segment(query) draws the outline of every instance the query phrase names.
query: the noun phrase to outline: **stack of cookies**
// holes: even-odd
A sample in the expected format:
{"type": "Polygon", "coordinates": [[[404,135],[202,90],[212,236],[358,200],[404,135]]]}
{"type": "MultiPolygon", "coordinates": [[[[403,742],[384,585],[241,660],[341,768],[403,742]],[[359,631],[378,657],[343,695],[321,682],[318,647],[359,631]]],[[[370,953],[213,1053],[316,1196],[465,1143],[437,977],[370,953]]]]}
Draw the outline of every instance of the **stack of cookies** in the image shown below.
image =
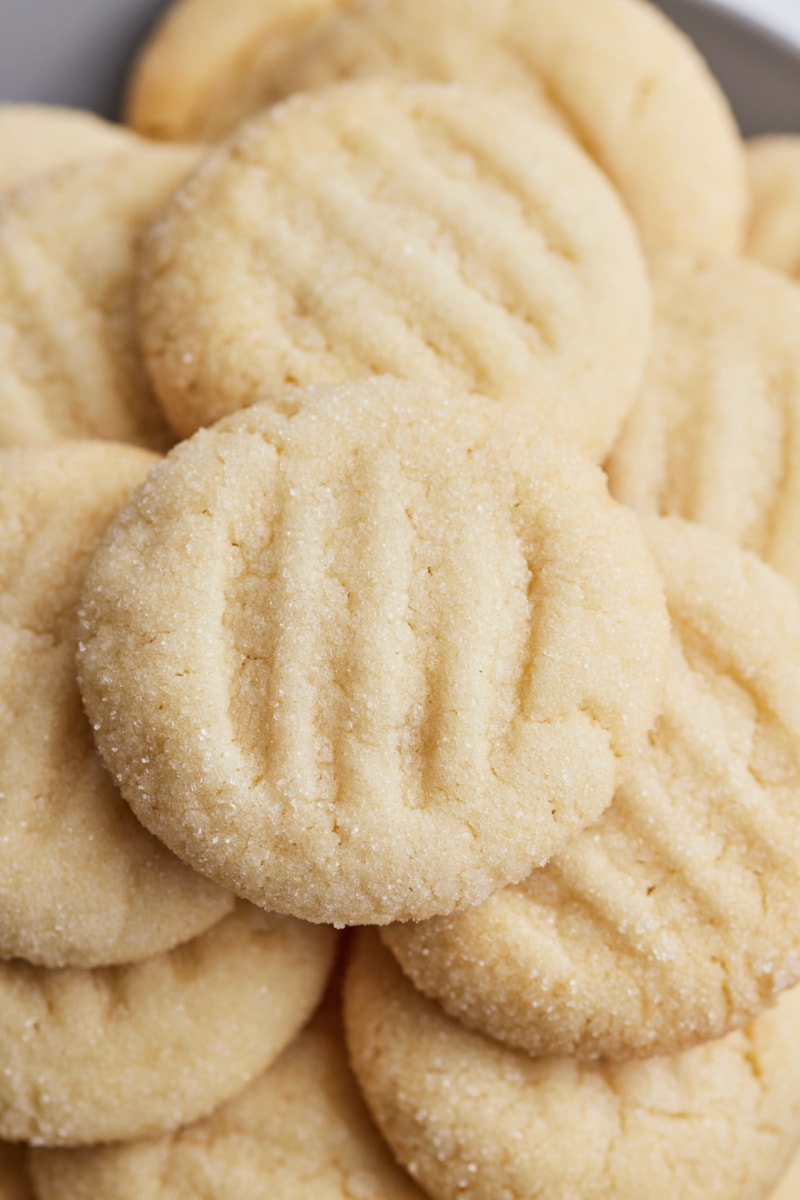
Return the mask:
{"type": "Polygon", "coordinates": [[[81,113],[30,108],[0,110],[0,895],[0,1191],[7,1200],[613,1200],[798,1198],[797,1169],[773,1192],[800,1142],[800,295],[800,141],[786,137],[744,146],[720,89],[690,43],[643,0],[184,0],[176,0],[142,51],[129,85],[127,130],[81,113]]]}

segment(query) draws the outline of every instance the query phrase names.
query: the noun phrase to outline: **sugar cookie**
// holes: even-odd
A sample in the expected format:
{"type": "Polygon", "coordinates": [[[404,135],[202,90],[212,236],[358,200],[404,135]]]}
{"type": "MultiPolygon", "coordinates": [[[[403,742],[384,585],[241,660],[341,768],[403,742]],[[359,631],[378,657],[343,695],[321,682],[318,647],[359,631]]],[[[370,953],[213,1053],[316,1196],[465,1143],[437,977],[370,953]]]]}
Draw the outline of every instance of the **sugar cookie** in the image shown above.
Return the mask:
{"type": "Polygon", "coordinates": [[[398,1166],[375,1129],[351,1075],[340,1031],[327,1030],[318,1022],[297,1038],[276,1064],[238,1096],[203,1121],[170,1136],[138,1143],[70,1151],[39,1150],[31,1155],[31,1169],[40,1200],[196,1200],[201,1186],[204,1200],[345,1200],[425,1200],[411,1178],[398,1166]]]}
{"type": "Polygon", "coordinates": [[[65,438],[102,438],[163,449],[171,440],[162,415],[149,386],[138,352],[134,303],[134,263],[139,234],[198,159],[199,151],[182,147],[142,146],[51,172],[11,195],[0,209],[0,445],[47,442],[65,438]]]}
{"type": "Polygon", "coordinates": [[[482,1200],[539,1196],[560,1200],[591,1196],[592,1200],[709,1200],[758,1200],[767,1195],[794,1149],[800,1130],[800,990],[794,989],[745,1030],[670,1058],[588,1066],[571,1059],[530,1059],[460,1025],[415,991],[372,933],[360,935],[346,981],[345,1018],[351,1062],[374,1117],[395,1152],[433,1200],[482,1200]]]}
{"type": "Polygon", "coordinates": [[[42,105],[0,104],[0,193],[15,188],[52,169],[91,156],[110,153],[134,146],[137,140],[128,130],[105,121],[91,113],[80,110],[42,105]]]}
{"type": "Polygon", "coordinates": [[[694,262],[681,256],[663,263],[655,276],[656,316],[654,347],[645,387],[607,466],[613,494],[639,511],[678,515],[709,526],[762,557],[800,589],[800,354],[797,347],[800,324],[800,289],[785,279],[743,259],[694,262]]]}
{"type": "Polygon", "coordinates": [[[303,37],[329,12],[342,6],[345,0],[227,0],[223,6],[218,0],[174,0],[139,52],[126,90],[125,117],[128,123],[145,136],[174,140],[215,141],[246,117],[266,105],[269,98],[265,85],[290,51],[296,39],[303,37]]]}
{"type": "Polygon", "coordinates": [[[800,137],[793,135],[757,138],[748,144],[748,161],[753,198],[751,218],[746,248],[750,256],[800,282],[800,137]]]}
{"type": "Polygon", "coordinates": [[[202,932],[231,910],[232,898],[189,870],[136,822],[98,756],[77,685],[75,659],[79,633],[77,607],[87,565],[113,516],[159,458],[138,448],[99,442],[0,450],[0,795],[0,957],[21,956],[45,966],[93,966],[137,960],[167,949],[202,932]]]}
{"type": "Polygon", "coordinates": [[[597,460],[608,451],[639,387],[649,346],[649,285],[630,221],[600,172],[565,138],[529,116],[520,105],[454,86],[361,83],[297,98],[255,119],[214,153],[176,198],[144,243],[140,313],[143,352],[165,413],[182,436],[287,384],[319,384],[384,373],[474,391],[505,403],[524,400],[542,429],[572,441],[597,460]]]}
{"type": "Polygon", "coordinates": [[[0,964],[0,1137],[46,1145],[72,1145],[139,1138],[170,1130],[204,1116],[232,1096],[270,1065],[309,1017],[322,993],[334,950],[333,932],[239,904],[233,914],[193,941],[132,966],[86,970],[35,968],[19,960],[0,964]]]}
{"type": "Polygon", "coordinates": [[[654,5],[635,0],[441,0],[359,0],[296,39],[282,62],[269,63],[269,99],[344,79],[375,76],[459,81],[514,88],[532,99],[537,113],[543,108],[542,98],[566,114],[576,133],[617,186],[637,224],[646,249],[655,254],[671,249],[697,253],[734,253],[742,248],[748,202],[744,148],[727,100],[693,44],[654,5]]]}
{"type": "Polygon", "coordinates": [[[612,1058],[671,1053],[736,1029],[774,1002],[778,992],[800,980],[797,915],[800,904],[800,605],[791,587],[767,567],[710,531],[672,519],[646,523],[649,544],[662,572],[674,631],[664,707],[643,759],[626,765],[611,808],[542,870],[476,908],[426,923],[392,926],[383,937],[415,984],[468,1024],[533,1054],[612,1058]]]}
{"type": "Polygon", "coordinates": [[[607,806],[614,790],[618,756],[639,752],[660,705],[668,634],[662,587],[631,513],[608,499],[602,473],[590,463],[544,444],[524,413],[511,414],[489,401],[384,379],[295,393],[280,412],[268,403],[241,411],[177,447],[120,515],[92,563],[83,600],[82,690],[102,752],[139,819],[197,869],[259,904],[314,921],[354,924],[429,916],[473,903],[545,861],[607,806]]]}

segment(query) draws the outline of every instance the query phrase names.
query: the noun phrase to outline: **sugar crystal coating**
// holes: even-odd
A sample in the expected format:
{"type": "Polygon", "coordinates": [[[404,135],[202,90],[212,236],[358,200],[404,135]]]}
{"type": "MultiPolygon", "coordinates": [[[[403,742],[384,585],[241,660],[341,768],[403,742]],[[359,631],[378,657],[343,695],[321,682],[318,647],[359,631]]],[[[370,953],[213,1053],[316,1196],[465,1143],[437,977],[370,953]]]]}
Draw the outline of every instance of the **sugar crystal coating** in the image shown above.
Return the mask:
{"type": "Polygon", "coordinates": [[[0,445],[51,443],[66,438],[99,438],[165,449],[172,439],[144,371],[138,347],[135,316],[135,264],[139,235],[199,158],[199,150],[185,147],[156,147],[131,137],[129,147],[72,164],[36,178],[30,185],[10,194],[0,209],[0,445]]]}
{"type": "Polygon", "coordinates": [[[170,1136],[139,1142],[74,1151],[35,1151],[30,1160],[39,1200],[197,1200],[197,1179],[203,1179],[203,1200],[263,1200],[268,1196],[289,1200],[425,1200],[415,1183],[395,1162],[372,1122],[350,1072],[340,1028],[317,1018],[268,1070],[232,1100],[203,1121],[170,1136]]]}
{"type": "Polygon", "coordinates": [[[264,1071],[308,1019],[323,991],[335,948],[332,931],[263,912],[243,903],[206,933],[172,951],[129,966],[93,970],[36,968],[20,960],[0,963],[0,1137],[41,1145],[66,1146],[139,1138],[163,1133],[206,1115],[264,1071]]]}
{"type": "Polygon", "coordinates": [[[418,918],[476,902],[549,857],[609,804],[620,756],[639,751],[659,705],[668,635],[662,588],[633,516],[608,498],[602,473],[590,463],[543,443],[523,410],[512,416],[486,400],[377,380],[313,392],[239,412],[177,447],[120,514],[93,563],[85,591],[81,685],[102,752],[141,821],[197,869],[257,903],[309,919],[352,924],[418,918]]]}
{"type": "Polygon", "coordinates": [[[664,704],[644,755],[624,766],[612,807],[542,870],[471,910],[425,923],[393,926],[383,936],[415,983],[465,1022],[529,1053],[624,1058],[670,1053],[741,1027],[800,979],[796,926],[800,893],[800,605],[790,586],[763,564],[710,531],[673,519],[647,521],[645,530],[664,578],[673,633],[664,704]]]}
{"type": "Polygon", "coordinates": [[[639,387],[649,346],[650,291],[635,233],[621,202],[586,155],[515,101],[456,85],[369,83],[344,85],[294,99],[249,121],[209,157],[151,229],[143,245],[140,314],[142,347],[156,391],[171,423],[183,436],[288,384],[313,385],[386,374],[429,385],[478,391],[505,405],[525,401],[541,431],[564,437],[598,461],[608,452],[639,387]]]}
{"type": "Polygon", "coordinates": [[[612,493],[639,512],[681,516],[709,527],[756,554],[800,588],[800,356],[797,349],[797,332],[800,327],[800,289],[784,278],[744,259],[697,260],[680,255],[662,259],[654,273],[656,312],[653,349],[644,388],[607,465],[612,493]]]}
{"type": "Polygon", "coordinates": [[[350,962],[345,991],[345,1022],[351,1062],[373,1115],[391,1147],[432,1200],[524,1200],[536,1194],[559,1200],[590,1196],[595,1200],[671,1200],[677,1193],[686,1200],[737,1200],[767,1196],[794,1150],[800,1128],[800,990],[795,989],[743,1031],[678,1055],[631,1062],[587,1065],[568,1058],[533,1059],[463,1027],[415,990],[373,933],[361,933],[350,962]]]}
{"type": "Polygon", "coordinates": [[[0,450],[0,957],[20,956],[43,966],[93,966],[130,962],[164,951],[203,932],[230,910],[233,898],[189,870],[138,823],[122,798],[96,750],[77,685],[75,657],[79,639],[78,602],[87,566],[110,521],[159,458],[141,449],[109,443],[69,442],[55,446],[0,450]]]}

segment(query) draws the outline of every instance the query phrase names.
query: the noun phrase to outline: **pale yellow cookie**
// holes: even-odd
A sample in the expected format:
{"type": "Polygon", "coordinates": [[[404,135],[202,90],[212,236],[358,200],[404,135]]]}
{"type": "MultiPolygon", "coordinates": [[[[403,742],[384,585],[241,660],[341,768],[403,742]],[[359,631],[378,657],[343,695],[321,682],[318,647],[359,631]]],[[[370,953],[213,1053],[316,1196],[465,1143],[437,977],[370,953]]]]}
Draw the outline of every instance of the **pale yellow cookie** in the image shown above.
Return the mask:
{"type": "Polygon", "coordinates": [[[655,274],[656,314],[654,347],[644,389],[607,466],[613,494],[641,512],[679,515],[715,529],[762,557],[800,589],[800,288],[777,275],[745,260],[692,261],[681,256],[663,262],[655,274]]]}
{"type": "Polygon", "coordinates": [[[140,820],[197,869],[259,904],[316,921],[352,924],[419,918],[469,905],[547,860],[611,802],[620,757],[640,750],[660,705],[668,632],[661,583],[631,513],[609,499],[600,469],[542,441],[523,413],[510,414],[489,401],[383,379],[303,392],[234,415],[176,447],[115,521],[87,576],[80,682],[101,750],[140,820]]]}
{"type": "Polygon", "coordinates": [[[637,223],[645,247],[654,254],[671,248],[697,253],[732,253],[741,248],[749,199],[743,146],[726,98],[693,44],[653,5],[635,0],[426,0],[359,0],[295,40],[282,62],[270,61],[262,93],[269,99],[343,79],[374,76],[461,81],[518,90],[533,101],[534,110],[561,108],[575,132],[615,183],[637,223]]]}
{"type": "Polygon", "coordinates": [[[392,926],[383,937],[415,984],[468,1024],[533,1054],[612,1058],[671,1053],[739,1028],[773,1002],[780,991],[800,980],[797,914],[800,903],[800,605],[791,587],[767,567],[708,530],[672,519],[648,521],[644,531],[664,578],[674,633],[664,706],[643,759],[625,765],[612,807],[541,871],[476,908],[429,922],[392,926]]]}
{"type": "Polygon", "coordinates": [[[786,1174],[782,1177],[779,1185],[771,1196],[771,1200],[800,1200],[800,1152],[794,1157],[786,1174]]]}
{"type": "Polygon", "coordinates": [[[158,395],[172,424],[182,435],[291,384],[329,383],[382,373],[475,391],[507,404],[524,400],[540,429],[567,438],[597,460],[609,449],[640,385],[649,343],[649,285],[630,221],[603,177],[576,147],[509,99],[494,99],[458,85],[350,84],[295,99],[255,119],[214,153],[179,194],[144,242],[140,304],[142,346],[158,395]]]}
{"type": "Polygon", "coordinates": [[[145,136],[165,139],[214,141],[268,102],[268,79],[277,71],[297,40],[305,37],[328,13],[341,7],[346,0],[225,0],[173,0],[141,49],[128,82],[125,110],[126,121],[145,136]]]}
{"type": "Polygon", "coordinates": [[[374,1127],[352,1077],[340,1031],[316,1022],[289,1047],[275,1065],[234,1099],[205,1120],[168,1137],[124,1145],[68,1151],[39,1150],[31,1154],[31,1170],[39,1200],[196,1200],[201,1193],[204,1200],[425,1200],[415,1183],[396,1163],[374,1127]]]}
{"type": "Polygon", "coordinates": [[[139,235],[198,159],[198,149],[143,145],[52,172],[15,192],[0,207],[0,444],[42,443],[72,437],[102,438],[164,449],[171,440],[146,377],[137,346],[134,297],[135,261],[139,235]]]}
{"type": "Polygon", "coordinates": [[[346,982],[345,1021],[352,1064],[373,1115],[392,1148],[432,1200],[519,1200],[542,1196],[550,1200],[710,1200],[764,1200],[790,1157],[800,1130],[800,990],[795,989],[743,1031],[672,1057],[588,1067],[568,1058],[530,1059],[462,1026],[414,989],[372,932],[359,937],[346,982]]]}
{"type": "Polygon", "coordinates": [[[15,104],[0,104],[0,193],[15,188],[52,169],[81,159],[131,148],[137,141],[128,130],[105,121],[91,113],[80,110],[50,106],[15,104]]]}
{"type": "Polygon", "coordinates": [[[6,1143],[0,1143],[0,1200],[39,1200],[34,1195],[27,1164],[27,1154],[25,1148],[6,1143]]]}
{"type": "Polygon", "coordinates": [[[800,137],[793,135],[756,138],[748,144],[748,162],[753,196],[751,217],[746,247],[747,253],[767,266],[784,273],[800,282],[800,137]]]}
{"type": "Polygon", "coordinates": [[[43,1145],[64,1146],[139,1138],[169,1131],[208,1114],[267,1068],[305,1023],[322,995],[334,950],[334,933],[240,903],[232,914],[194,941],[135,965],[93,970],[36,968],[18,960],[0,964],[0,1137],[43,1145]]]}
{"type": "Polygon", "coordinates": [[[232,898],[189,870],[135,820],[98,756],[77,685],[75,659],[79,633],[77,606],[87,566],[110,521],[159,458],[140,449],[112,444],[69,442],[58,446],[0,450],[0,851],[0,957],[21,956],[45,966],[92,966],[133,961],[163,951],[204,931],[231,909],[232,898]]]}

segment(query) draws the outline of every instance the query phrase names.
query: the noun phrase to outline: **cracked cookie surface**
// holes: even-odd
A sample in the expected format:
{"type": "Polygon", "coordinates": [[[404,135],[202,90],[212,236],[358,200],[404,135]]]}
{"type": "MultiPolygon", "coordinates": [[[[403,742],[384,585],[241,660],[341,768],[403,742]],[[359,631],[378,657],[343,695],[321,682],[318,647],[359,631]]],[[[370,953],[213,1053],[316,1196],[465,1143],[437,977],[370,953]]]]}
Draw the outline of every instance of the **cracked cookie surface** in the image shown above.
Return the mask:
{"type": "Polygon", "coordinates": [[[588,1058],[626,1058],[675,1052],[742,1026],[800,978],[795,926],[800,894],[800,609],[791,587],[766,566],[709,531],[674,519],[646,521],[644,531],[664,578],[673,633],[664,705],[643,757],[627,765],[610,809],[541,871],[490,898],[484,905],[426,923],[391,926],[382,936],[416,985],[467,1024],[534,1055],[562,1054],[588,1058]]]}
{"type": "Polygon", "coordinates": [[[195,148],[151,146],[132,138],[132,148],[59,169],[14,192],[0,208],[0,445],[46,443],[68,438],[94,438],[133,443],[161,450],[173,440],[148,382],[138,348],[135,315],[135,264],[139,234],[201,156],[195,148]]]}
{"type": "Polygon", "coordinates": [[[121,514],[94,560],[85,591],[81,686],[103,755],[141,821],[201,872],[259,904],[319,922],[376,923],[429,916],[473,903],[545,861],[608,805],[622,756],[639,751],[660,704],[668,636],[663,590],[632,514],[609,499],[602,472],[587,461],[543,442],[524,410],[511,413],[483,398],[450,394],[385,379],[291,393],[282,404],[247,408],[177,447],[121,514]]]}
{"type": "Polygon", "coordinates": [[[0,1081],[0,1137],[42,1145],[65,1146],[138,1138],[168,1131],[202,1117],[237,1093],[275,1059],[308,1018],[321,997],[333,957],[335,936],[331,930],[315,927],[240,903],[234,912],[195,940],[138,964],[92,970],[36,968],[19,960],[0,963],[0,1051],[4,1065],[0,1081]]]}
{"type": "Polygon", "coordinates": [[[144,358],[165,413],[181,436],[291,384],[323,384],[381,374],[482,393],[501,403],[526,402],[543,432],[565,438],[599,461],[609,449],[641,383],[650,338],[650,290],[633,226],[616,195],[588,157],[513,101],[454,85],[398,85],[367,82],[300,96],[250,121],[207,159],[148,233],[143,248],[139,311],[144,358]]]}
{"type": "Polygon", "coordinates": [[[232,898],[190,870],[141,826],[123,800],[98,755],[77,684],[75,660],[79,634],[78,602],[87,566],[110,521],[159,458],[136,447],[102,443],[66,443],[58,446],[0,450],[0,875],[0,957],[20,956],[40,965],[88,967],[137,960],[168,949],[203,932],[231,909],[232,898]]]}
{"type": "Polygon", "coordinates": [[[376,1121],[397,1156],[433,1200],[495,1200],[500,1196],[518,1200],[538,1195],[560,1200],[589,1195],[595,1200],[671,1200],[676,1194],[688,1200],[761,1200],[776,1181],[794,1149],[800,1127],[800,990],[787,991],[777,1006],[742,1031],[675,1056],[615,1064],[584,1065],[567,1058],[531,1059],[459,1024],[415,990],[374,933],[360,933],[345,983],[345,1024],[352,1065],[376,1121]]]}
{"type": "Polygon", "coordinates": [[[195,1200],[200,1179],[206,1200],[266,1200],[267,1196],[290,1200],[425,1200],[413,1180],[396,1164],[373,1124],[351,1074],[340,1030],[316,1020],[265,1074],[208,1118],[169,1137],[125,1145],[73,1151],[35,1151],[30,1166],[40,1200],[195,1200]]]}

